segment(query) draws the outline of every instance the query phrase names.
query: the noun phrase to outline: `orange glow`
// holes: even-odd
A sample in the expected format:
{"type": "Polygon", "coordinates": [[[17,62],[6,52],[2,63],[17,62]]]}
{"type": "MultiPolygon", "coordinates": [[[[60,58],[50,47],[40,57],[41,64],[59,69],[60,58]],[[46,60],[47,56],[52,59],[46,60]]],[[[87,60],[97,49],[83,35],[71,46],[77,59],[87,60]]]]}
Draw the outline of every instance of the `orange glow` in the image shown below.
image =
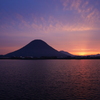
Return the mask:
{"type": "Polygon", "coordinates": [[[79,52],[78,56],[79,55],[83,56],[86,55],[86,52],[79,52]]]}
{"type": "Polygon", "coordinates": [[[100,53],[98,52],[71,52],[71,54],[82,56],[91,55],[95,55],[100,53]]]}

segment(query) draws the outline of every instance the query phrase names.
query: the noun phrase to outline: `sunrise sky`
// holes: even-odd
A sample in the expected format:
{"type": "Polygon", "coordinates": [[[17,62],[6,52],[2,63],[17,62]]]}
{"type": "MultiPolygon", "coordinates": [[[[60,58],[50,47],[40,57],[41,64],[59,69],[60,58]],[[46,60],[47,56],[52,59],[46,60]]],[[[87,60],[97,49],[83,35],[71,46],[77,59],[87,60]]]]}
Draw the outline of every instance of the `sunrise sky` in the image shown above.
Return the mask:
{"type": "Polygon", "coordinates": [[[100,53],[100,0],[0,0],[0,54],[6,54],[10,52],[14,51],[24,46],[30,42],[35,39],[41,39],[48,43],[48,44],[54,48],[59,51],[62,50],[69,52],[69,53],[79,55],[96,54],[100,53]]]}

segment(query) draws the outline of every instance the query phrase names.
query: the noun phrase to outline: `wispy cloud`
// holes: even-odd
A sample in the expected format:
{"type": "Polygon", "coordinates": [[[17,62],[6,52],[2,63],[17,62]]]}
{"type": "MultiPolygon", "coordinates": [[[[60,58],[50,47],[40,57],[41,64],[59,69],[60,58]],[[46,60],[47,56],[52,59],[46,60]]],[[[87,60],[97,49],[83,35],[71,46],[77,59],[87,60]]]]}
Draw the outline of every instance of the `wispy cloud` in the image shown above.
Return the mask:
{"type": "Polygon", "coordinates": [[[96,28],[91,25],[87,23],[87,25],[84,21],[84,23],[80,23],[80,22],[70,24],[69,22],[69,24],[65,22],[65,23],[60,20],[57,19],[52,16],[50,16],[46,21],[44,17],[40,17],[39,22],[37,18],[32,18],[34,19],[30,22],[24,19],[24,16],[21,15],[17,13],[16,16],[16,18],[17,22],[13,20],[10,20],[10,24],[8,25],[9,24],[4,24],[0,26],[4,31],[6,29],[7,30],[11,29],[9,30],[16,30],[16,33],[17,31],[19,36],[20,35],[22,34],[19,34],[19,32],[22,33],[21,31],[23,31],[24,35],[26,34],[24,33],[29,33],[27,34],[31,33],[29,34],[34,33],[34,34],[36,33],[41,34],[39,33],[49,34],[53,33],[57,33],[68,32],[66,33],[71,32],[77,32],[86,31],[97,30],[97,28],[96,28]],[[18,29],[19,31],[18,33],[18,29]]]}
{"type": "Polygon", "coordinates": [[[100,23],[100,12],[96,7],[96,3],[97,3],[96,1],[94,5],[92,2],[92,5],[90,0],[61,0],[64,8],[62,8],[66,11],[67,10],[74,11],[75,13],[79,13],[80,15],[80,19],[81,19],[86,22],[91,24],[100,23]]]}

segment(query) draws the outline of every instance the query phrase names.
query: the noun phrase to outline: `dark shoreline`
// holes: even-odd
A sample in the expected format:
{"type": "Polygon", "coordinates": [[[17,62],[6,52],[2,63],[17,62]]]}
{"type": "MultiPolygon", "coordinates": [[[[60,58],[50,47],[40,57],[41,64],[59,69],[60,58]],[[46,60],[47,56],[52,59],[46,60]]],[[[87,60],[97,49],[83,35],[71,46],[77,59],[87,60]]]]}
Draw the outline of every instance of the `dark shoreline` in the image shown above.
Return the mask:
{"type": "Polygon", "coordinates": [[[98,58],[0,58],[0,60],[86,60],[97,59],[95,60],[100,59],[100,57],[96,57],[98,58]]]}

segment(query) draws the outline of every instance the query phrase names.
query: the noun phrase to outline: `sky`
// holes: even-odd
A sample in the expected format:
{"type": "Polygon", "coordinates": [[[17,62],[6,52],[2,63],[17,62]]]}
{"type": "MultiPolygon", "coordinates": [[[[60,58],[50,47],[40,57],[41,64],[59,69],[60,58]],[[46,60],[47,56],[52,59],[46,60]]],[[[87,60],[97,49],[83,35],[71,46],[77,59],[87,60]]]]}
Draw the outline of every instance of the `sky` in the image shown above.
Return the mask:
{"type": "Polygon", "coordinates": [[[44,41],[54,48],[59,51],[63,50],[75,55],[83,55],[96,54],[100,54],[100,0],[0,0],[0,54],[2,54],[3,55],[16,50],[23,47],[24,46],[35,39],[40,39],[44,41]]]}

